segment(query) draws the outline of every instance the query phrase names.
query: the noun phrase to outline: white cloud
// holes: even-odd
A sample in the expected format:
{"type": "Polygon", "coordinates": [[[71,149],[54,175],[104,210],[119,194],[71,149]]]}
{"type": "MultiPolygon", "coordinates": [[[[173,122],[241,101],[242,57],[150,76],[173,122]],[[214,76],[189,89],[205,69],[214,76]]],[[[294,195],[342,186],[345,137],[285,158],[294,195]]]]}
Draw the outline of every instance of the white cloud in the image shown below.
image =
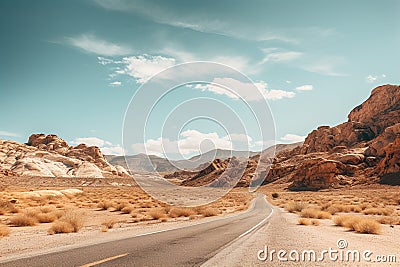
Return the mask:
{"type": "Polygon", "coordinates": [[[108,155],[122,155],[124,154],[124,150],[119,144],[115,145],[108,141],[95,137],[86,137],[82,138],[74,138],[76,139],[70,142],[73,145],[85,144],[88,146],[95,146],[99,147],[99,148],[103,154],[108,155]]]}
{"type": "MultiPolygon", "coordinates": [[[[105,56],[116,56],[125,55],[131,53],[131,49],[128,48],[121,45],[112,43],[104,40],[102,40],[91,34],[83,34],[76,37],[72,37],[66,38],[67,42],[71,45],[82,49],[87,52],[105,56]]],[[[106,65],[107,61],[102,60],[100,64],[106,65]]]]}
{"type": "Polygon", "coordinates": [[[119,86],[123,84],[119,81],[113,81],[115,82],[111,82],[110,85],[113,86],[119,86]]]}
{"type": "Polygon", "coordinates": [[[386,75],[384,74],[379,75],[381,76],[375,75],[375,76],[373,75],[369,75],[365,78],[367,83],[372,83],[376,82],[381,79],[384,78],[386,78],[386,75]]]}
{"type": "Polygon", "coordinates": [[[94,146],[101,147],[105,145],[106,143],[107,142],[99,138],[95,137],[87,137],[83,138],[77,138],[73,141],[69,142],[74,145],[85,144],[89,146],[94,146]]]}
{"type": "Polygon", "coordinates": [[[286,81],[287,84],[291,84],[291,81],[289,80],[286,81]]]}
{"type": "Polygon", "coordinates": [[[283,141],[292,143],[301,142],[305,140],[306,136],[302,136],[294,134],[287,134],[280,139],[283,141]]]}
{"type": "Polygon", "coordinates": [[[171,140],[167,138],[149,139],[143,144],[141,143],[134,144],[131,146],[135,153],[146,153],[149,155],[153,155],[162,156],[174,154],[180,154],[184,156],[188,155],[192,153],[200,153],[200,147],[203,141],[208,140],[213,143],[215,148],[228,150],[232,149],[233,145],[227,136],[223,137],[219,137],[217,133],[214,132],[210,133],[203,133],[196,130],[187,130],[182,132],[179,140],[171,140]]]}
{"type": "Polygon", "coordinates": [[[281,90],[277,90],[273,89],[271,90],[267,89],[267,82],[262,81],[251,83],[242,82],[232,78],[214,78],[212,84],[198,84],[193,88],[198,89],[205,91],[209,91],[218,94],[227,96],[233,99],[238,99],[241,97],[248,101],[259,101],[263,99],[276,100],[286,98],[293,98],[295,95],[295,93],[281,90]]]}
{"type": "Polygon", "coordinates": [[[154,75],[164,70],[165,69],[175,65],[176,63],[175,58],[169,58],[161,56],[153,56],[144,54],[146,55],[136,56],[124,57],[122,61],[124,65],[125,63],[124,73],[136,79],[136,83],[144,83],[150,78],[154,75]]]}
{"type": "Polygon", "coordinates": [[[119,145],[114,145],[116,146],[104,147],[100,148],[101,152],[105,155],[115,155],[120,156],[125,154],[124,149],[119,145]]]}
{"type": "Polygon", "coordinates": [[[234,147],[246,148],[253,147],[254,145],[251,137],[245,134],[238,134],[234,133],[221,137],[215,132],[207,133],[203,133],[196,130],[186,130],[180,134],[180,140],[171,140],[167,138],[149,139],[144,144],[140,143],[134,144],[131,146],[135,154],[136,153],[146,153],[150,155],[165,156],[169,156],[172,154],[178,155],[179,154],[185,156],[195,153],[205,152],[212,149],[222,149],[231,150],[236,148],[234,147]],[[206,140],[210,141],[212,145],[208,144],[207,148],[200,147],[206,143],[202,143],[206,140]]]}
{"type": "Polygon", "coordinates": [[[304,85],[296,87],[296,90],[303,91],[309,91],[313,90],[314,86],[313,88],[313,85],[304,85]]]}
{"type": "Polygon", "coordinates": [[[0,131],[0,136],[15,137],[20,137],[20,136],[19,134],[5,131],[0,131]]]}
{"type": "MultiPolygon", "coordinates": [[[[304,54],[301,52],[291,51],[288,51],[284,52],[276,52],[270,53],[266,55],[262,62],[264,63],[269,61],[274,62],[286,62],[294,60],[302,56],[304,54]]],[[[269,51],[264,49],[264,52],[269,51]]]]}
{"type": "Polygon", "coordinates": [[[369,75],[366,77],[366,81],[369,83],[373,83],[374,82],[379,78],[376,76],[369,75]]]}

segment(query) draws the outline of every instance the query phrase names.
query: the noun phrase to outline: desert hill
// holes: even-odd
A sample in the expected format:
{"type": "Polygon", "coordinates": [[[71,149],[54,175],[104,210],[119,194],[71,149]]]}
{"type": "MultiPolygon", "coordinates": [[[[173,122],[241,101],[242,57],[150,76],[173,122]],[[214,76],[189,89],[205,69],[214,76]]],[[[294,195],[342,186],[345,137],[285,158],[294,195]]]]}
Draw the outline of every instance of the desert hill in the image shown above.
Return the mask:
{"type": "Polygon", "coordinates": [[[75,147],[69,145],[62,139],[55,135],[34,134],[29,137],[28,143],[24,144],[6,140],[0,140],[0,175],[5,176],[12,176],[16,175],[21,176],[61,177],[92,177],[96,178],[113,177],[125,177],[130,176],[123,167],[111,165],[106,159],[98,147],[81,144],[75,147]]]}
{"type": "Polygon", "coordinates": [[[209,184],[217,187],[230,186],[233,182],[234,184],[237,177],[238,181],[237,186],[248,186],[251,182],[254,175],[262,175],[268,172],[275,154],[284,153],[302,145],[302,141],[298,143],[290,144],[278,144],[270,147],[259,153],[255,153],[247,160],[244,156],[244,154],[240,157],[233,156],[232,158],[222,159],[217,158],[210,163],[206,163],[198,167],[199,171],[179,171],[163,176],[167,179],[172,179],[181,180],[181,185],[188,186],[200,186],[209,184]],[[244,168],[242,177],[239,180],[238,174],[238,170],[244,168]],[[261,160],[261,164],[258,165],[259,160],[261,160]],[[242,165],[247,163],[247,166],[242,165]]]}
{"type": "Polygon", "coordinates": [[[252,156],[257,154],[257,152],[238,151],[232,150],[214,149],[200,155],[193,156],[193,157],[187,160],[171,160],[153,155],[139,154],[135,155],[123,156],[117,156],[107,155],[106,157],[111,164],[121,166],[128,170],[128,165],[131,172],[139,172],[143,171],[148,172],[173,172],[181,170],[191,170],[195,169],[204,164],[209,164],[214,159],[226,159],[232,156],[235,156],[239,158],[244,158],[248,155],[252,156]]]}
{"type": "MultiPolygon", "coordinates": [[[[263,184],[272,183],[286,183],[291,190],[316,190],[328,188],[336,188],[360,184],[377,183],[400,184],[400,86],[390,85],[382,85],[373,90],[370,97],[363,103],[352,110],[348,116],[348,121],[334,127],[321,126],[310,133],[302,144],[276,152],[274,160],[265,155],[261,158],[256,156],[250,158],[243,176],[237,186],[248,186],[253,176],[257,179],[265,179],[263,184]],[[261,169],[256,171],[256,167],[259,160],[261,169]],[[271,165],[270,170],[262,168],[271,165]]],[[[229,184],[229,175],[223,174],[226,170],[229,160],[217,160],[202,171],[194,173],[178,172],[168,176],[165,178],[183,177],[182,185],[197,186],[213,183],[222,186],[229,184]]],[[[234,164],[240,166],[239,162],[234,164]]],[[[234,163],[237,158],[233,158],[234,163]]]]}

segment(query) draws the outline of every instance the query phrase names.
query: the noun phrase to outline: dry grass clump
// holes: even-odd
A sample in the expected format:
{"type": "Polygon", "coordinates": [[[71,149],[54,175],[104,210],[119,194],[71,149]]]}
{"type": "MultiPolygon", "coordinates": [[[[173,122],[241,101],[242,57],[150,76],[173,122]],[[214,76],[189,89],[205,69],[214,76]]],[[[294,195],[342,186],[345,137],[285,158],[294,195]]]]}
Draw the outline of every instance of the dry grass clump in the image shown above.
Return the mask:
{"type": "Polygon", "coordinates": [[[78,232],[83,226],[85,221],[85,217],[83,213],[77,210],[69,209],[67,211],[66,209],[60,219],[54,222],[48,231],[49,234],[68,233],[74,232],[78,232]]]}
{"type": "Polygon", "coordinates": [[[110,201],[102,201],[98,203],[97,202],[97,207],[101,210],[108,210],[109,208],[113,207],[114,204],[110,201]]]}
{"type": "Polygon", "coordinates": [[[15,207],[15,203],[11,203],[10,201],[4,200],[0,200],[0,215],[3,215],[7,213],[17,213],[20,211],[15,207]]]}
{"type": "Polygon", "coordinates": [[[148,213],[149,216],[154,220],[158,220],[164,217],[166,217],[167,214],[166,213],[164,208],[155,208],[151,210],[148,213]]]}
{"type": "Polygon", "coordinates": [[[285,209],[289,212],[293,213],[296,212],[300,212],[307,207],[307,204],[302,202],[294,201],[293,201],[286,204],[285,209]]]}
{"type": "Polygon", "coordinates": [[[311,225],[311,220],[307,218],[299,218],[298,220],[298,224],[301,225],[311,225]]]}
{"type": "Polygon", "coordinates": [[[315,208],[307,208],[302,210],[300,216],[304,218],[308,218],[323,219],[329,219],[332,217],[331,213],[330,213],[326,211],[322,211],[315,208]]]}
{"type": "Polygon", "coordinates": [[[121,209],[121,213],[125,214],[129,214],[136,209],[135,208],[133,205],[128,205],[126,206],[121,209]]]}
{"type": "Polygon", "coordinates": [[[11,228],[5,225],[1,224],[0,225],[0,238],[3,237],[5,237],[9,235],[11,231],[10,229],[11,228]]]}
{"type": "Polygon", "coordinates": [[[10,223],[15,226],[19,227],[28,226],[35,226],[38,222],[37,218],[32,216],[30,216],[27,214],[18,214],[10,218],[10,223]]]}
{"type": "Polygon", "coordinates": [[[117,222],[116,220],[112,219],[106,219],[106,220],[102,222],[102,225],[108,229],[112,229],[117,222]]]}
{"type": "Polygon", "coordinates": [[[375,220],[366,218],[363,218],[361,219],[355,223],[354,227],[355,231],[359,233],[372,234],[379,234],[381,231],[381,224],[375,220]]]}
{"type": "Polygon", "coordinates": [[[168,214],[170,218],[184,217],[188,217],[191,215],[197,214],[193,208],[177,207],[173,207],[175,208],[171,208],[168,214]]]}
{"type": "Polygon", "coordinates": [[[392,214],[393,213],[393,209],[389,208],[368,208],[370,209],[366,209],[362,212],[366,215],[381,215],[388,216],[392,214]]]}
{"type": "Polygon", "coordinates": [[[207,208],[200,209],[198,213],[204,216],[205,217],[210,217],[215,216],[219,214],[219,211],[217,209],[209,207],[205,207],[207,208]]]}
{"type": "Polygon", "coordinates": [[[305,218],[299,218],[298,220],[298,224],[301,225],[311,225],[318,226],[320,224],[318,220],[305,218]]]}
{"type": "Polygon", "coordinates": [[[400,224],[400,220],[399,217],[395,216],[382,216],[377,219],[378,222],[382,224],[393,225],[400,224]]]}
{"type": "Polygon", "coordinates": [[[375,220],[367,218],[363,218],[359,216],[343,215],[339,215],[341,216],[335,216],[333,222],[334,220],[335,225],[344,227],[357,232],[360,233],[375,234],[379,234],[381,230],[381,224],[375,220]]]}

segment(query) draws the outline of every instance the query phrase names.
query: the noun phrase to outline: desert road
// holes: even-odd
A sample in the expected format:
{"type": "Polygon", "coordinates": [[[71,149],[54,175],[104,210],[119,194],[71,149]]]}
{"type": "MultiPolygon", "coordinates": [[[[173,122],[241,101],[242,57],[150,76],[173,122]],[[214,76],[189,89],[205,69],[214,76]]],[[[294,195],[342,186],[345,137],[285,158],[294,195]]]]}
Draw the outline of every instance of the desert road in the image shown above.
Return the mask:
{"type": "Polygon", "coordinates": [[[1,263],[0,266],[198,266],[217,254],[219,250],[228,245],[234,240],[238,238],[246,238],[246,235],[252,231],[257,229],[266,222],[272,213],[272,209],[265,200],[264,195],[258,194],[253,203],[253,206],[248,210],[237,215],[175,229],[144,234],[133,237],[68,250],[5,262],[1,263]]]}

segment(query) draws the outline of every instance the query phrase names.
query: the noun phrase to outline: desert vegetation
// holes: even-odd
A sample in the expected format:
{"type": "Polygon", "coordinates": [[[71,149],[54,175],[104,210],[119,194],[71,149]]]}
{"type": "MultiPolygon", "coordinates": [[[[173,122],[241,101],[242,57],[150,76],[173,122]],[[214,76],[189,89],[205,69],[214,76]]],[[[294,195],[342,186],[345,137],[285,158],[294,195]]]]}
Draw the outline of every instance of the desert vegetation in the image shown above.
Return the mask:
{"type": "Polygon", "coordinates": [[[326,190],[315,192],[306,191],[302,192],[294,192],[282,190],[270,191],[274,189],[262,188],[271,203],[299,216],[298,225],[317,225],[320,223],[312,223],[312,220],[316,221],[327,219],[332,219],[331,224],[346,228],[351,231],[368,234],[378,234],[382,232],[382,224],[392,225],[400,225],[400,193],[395,187],[376,185],[373,188],[369,187],[361,187],[354,189],[330,190],[326,190]]]}
{"type": "Polygon", "coordinates": [[[222,215],[243,210],[247,208],[252,198],[245,190],[235,189],[227,195],[219,200],[201,207],[179,207],[167,205],[152,198],[136,186],[111,186],[89,187],[77,187],[77,192],[59,194],[55,191],[62,191],[66,187],[48,187],[44,188],[34,187],[10,187],[4,187],[0,194],[0,236],[8,236],[14,227],[39,227],[49,234],[72,233],[87,229],[97,228],[104,232],[117,227],[127,227],[137,224],[147,224],[188,220],[194,220],[207,217],[222,215]],[[38,195],[36,190],[41,190],[42,195],[38,195]]]}

